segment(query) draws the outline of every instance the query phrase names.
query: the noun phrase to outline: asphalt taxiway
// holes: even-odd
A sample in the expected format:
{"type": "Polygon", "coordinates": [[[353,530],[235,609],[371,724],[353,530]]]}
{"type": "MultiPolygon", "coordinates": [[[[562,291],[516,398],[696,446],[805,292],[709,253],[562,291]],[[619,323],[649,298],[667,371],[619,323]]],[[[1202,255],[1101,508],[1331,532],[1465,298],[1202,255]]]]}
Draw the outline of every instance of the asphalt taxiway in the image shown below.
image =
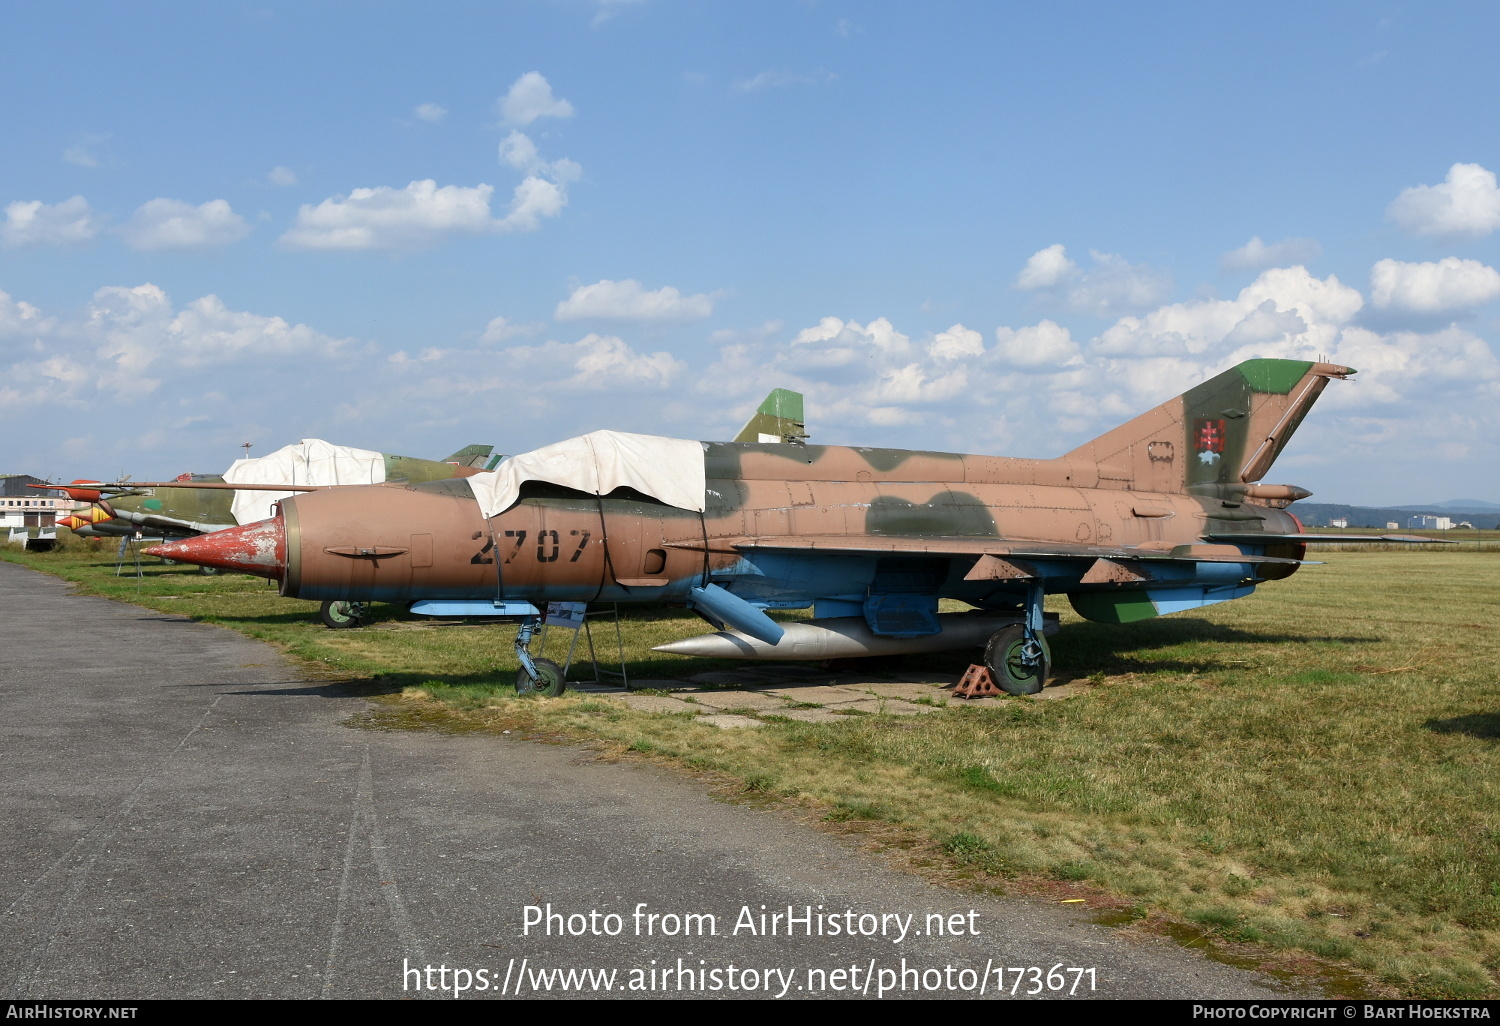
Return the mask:
{"type": "MultiPolygon", "coordinates": [[[[370,704],[348,686],[305,679],[272,648],[225,629],[102,599],[71,595],[65,582],[0,562],[0,634],[4,640],[0,734],[0,996],[11,998],[252,998],[437,997],[426,985],[469,978],[467,998],[534,993],[592,996],[603,977],[568,982],[557,970],[614,970],[611,995],[660,997],[746,994],[729,988],[724,969],[733,964],[740,986],[791,997],[875,995],[884,981],[908,986],[905,994],[964,996],[988,967],[986,997],[995,997],[997,966],[1004,989],[1058,996],[1041,970],[1092,969],[1093,997],[1271,998],[1282,996],[1271,981],[1166,943],[1132,939],[1056,905],[978,896],[932,886],[778,813],[715,800],[697,783],[652,766],[600,762],[581,751],[504,737],[367,730],[346,723],[370,704]],[[911,916],[904,940],[888,917],[874,936],[821,935],[761,934],[761,905],[768,913],[807,909],[870,929],[864,916],[911,916]],[[598,913],[581,937],[534,927],[525,931],[528,905],[567,915],[598,913]],[[683,921],[635,919],[642,914],[715,916],[713,936],[662,935],[683,921]],[[927,935],[928,915],[944,914],[944,935],[927,935]]],[[[1091,993],[1084,975],[1075,996],[1091,993]]]]}

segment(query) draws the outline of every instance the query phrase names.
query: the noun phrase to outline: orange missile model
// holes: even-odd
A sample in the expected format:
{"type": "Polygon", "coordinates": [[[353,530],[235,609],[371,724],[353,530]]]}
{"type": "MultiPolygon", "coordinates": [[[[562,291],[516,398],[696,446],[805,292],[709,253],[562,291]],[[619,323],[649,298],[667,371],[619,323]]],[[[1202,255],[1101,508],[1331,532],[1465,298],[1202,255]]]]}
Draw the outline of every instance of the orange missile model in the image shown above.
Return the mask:
{"type": "MultiPolygon", "coordinates": [[[[1030,459],[859,447],[703,442],[601,431],[512,457],[485,474],[413,485],[328,489],[283,499],[270,520],[146,550],[152,555],[272,577],[289,598],[413,602],[413,612],[524,615],[517,639],[521,687],[559,693],[563,683],[527,651],[539,610],[549,601],[682,603],[719,629],[659,649],[701,656],[802,660],[982,647],[993,679],[1008,693],[1035,693],[1047,680],[1056,617],[1044,612],[1047,595],[1066,595],[1081,616],[1118,624],[1242,597],[1299,569],[1310,537],[1284,508],[1309,491],[1260,482],[1326,385],[1355,371],[1328,363],[1264,359],[1245,362],[1058,458],[1030,459]],[[809,608],[810,619],[778,624],[766,610],[809,608]],[[970,613],[939,613],[944,597],[970,604],[970,613]]],[[[1418,537],[1338,535],[1337,540],[1427,541],[1418,537]]]]}

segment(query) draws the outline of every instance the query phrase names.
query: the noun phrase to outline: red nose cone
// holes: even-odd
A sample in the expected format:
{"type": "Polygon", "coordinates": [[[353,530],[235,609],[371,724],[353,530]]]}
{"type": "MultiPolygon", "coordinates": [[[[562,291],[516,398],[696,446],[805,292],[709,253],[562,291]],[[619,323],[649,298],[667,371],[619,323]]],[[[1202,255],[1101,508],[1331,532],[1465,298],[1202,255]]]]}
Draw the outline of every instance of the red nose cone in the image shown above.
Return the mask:
{"type": "Polygon", "coordinates": [[[286,539],[283,521],[279,515],[270,519],[202,535],[194,538],[152,546],[145,550],[146,554],[188,563],[221,568],[279,580],[284,576],[286,560],[286,539]]]}

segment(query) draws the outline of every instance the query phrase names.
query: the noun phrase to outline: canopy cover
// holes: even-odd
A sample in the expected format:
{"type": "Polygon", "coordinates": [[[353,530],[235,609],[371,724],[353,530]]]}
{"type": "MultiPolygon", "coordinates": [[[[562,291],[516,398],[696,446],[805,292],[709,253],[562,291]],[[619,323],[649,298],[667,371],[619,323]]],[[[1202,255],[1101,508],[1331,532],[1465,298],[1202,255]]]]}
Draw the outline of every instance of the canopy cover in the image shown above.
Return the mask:
{"type": "MultiPolygon", "coordinates": [[[[225,482],[239,484],[353,485],[383,483],[385,479],[384,453],[337,445],[318,439],[305,439],[262,457],[237,460],[223,475],[225,482]]],[[[242,525],[270,518],[274,503],[293,494],[268,491],[236,491],[230,508],[238,524],[242,525]]]]}
{"type": "Polygon", "coordinates": [[[466,478],[486,519],[509,509],[518,500],[522,482],[539,480],[595,495],[606,495],[620,487],[628,487],[669,505],[702,513],[705,508],[706,481],[703,442],[602,430],[545,446],[504,460],[495,470],[466,478]]]}

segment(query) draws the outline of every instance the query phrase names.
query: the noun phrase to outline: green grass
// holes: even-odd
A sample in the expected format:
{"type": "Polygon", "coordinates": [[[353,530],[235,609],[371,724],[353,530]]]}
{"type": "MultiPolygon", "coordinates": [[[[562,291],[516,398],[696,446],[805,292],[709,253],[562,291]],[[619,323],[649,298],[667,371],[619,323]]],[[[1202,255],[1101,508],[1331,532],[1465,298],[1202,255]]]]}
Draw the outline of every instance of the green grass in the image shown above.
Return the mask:
{"type": "MultiPolygon", "coordinates": [[[[1192,613],[1123,626],[1083,623],[1063,605],[1064,630],[1051,642],[1059,675],[1097,685],[1067,701],[1013,700],[907,718],[873,715],[824,724],[779,721],[753,731],[719,731],[682,716],[649,716],[591,696],[529,701],[512,697],[511,627],[428,627],[387,609],[372,630],[330,631],[315,622],[313,604],[281,600],[262,582],[248,577],[201,578],[180,568],[147,568],[143,579],[113,577],[113,559],[82,551],[4,556],[70,578],[89,590],[227,625],[343,673],[380,676],[391,696],[381,717],[423,725],[464,722],[469,729],[528,729],[547,736],[582,738],[743,781],[748,792],[816,803],[835,824],[881,823],[924,840],[947,867],[1025,888],[1029,880],[1114,897],[1138,913],[1293,962],[1308,956],[1337,962],[1392,994],[1461,997],[1500,993],[1500,552],[1425,548],[1420,550],[1320,553],[1328,561],[1244,599],[1192,613]]],[[[655,655],[649,645],[702,630],[701,622],[671,610],[638,610],[624,625],[632,677],[673,677],[730,664],[655,655]]],[[[962,655],[935,664],[962,669],[962,655]]]]}

